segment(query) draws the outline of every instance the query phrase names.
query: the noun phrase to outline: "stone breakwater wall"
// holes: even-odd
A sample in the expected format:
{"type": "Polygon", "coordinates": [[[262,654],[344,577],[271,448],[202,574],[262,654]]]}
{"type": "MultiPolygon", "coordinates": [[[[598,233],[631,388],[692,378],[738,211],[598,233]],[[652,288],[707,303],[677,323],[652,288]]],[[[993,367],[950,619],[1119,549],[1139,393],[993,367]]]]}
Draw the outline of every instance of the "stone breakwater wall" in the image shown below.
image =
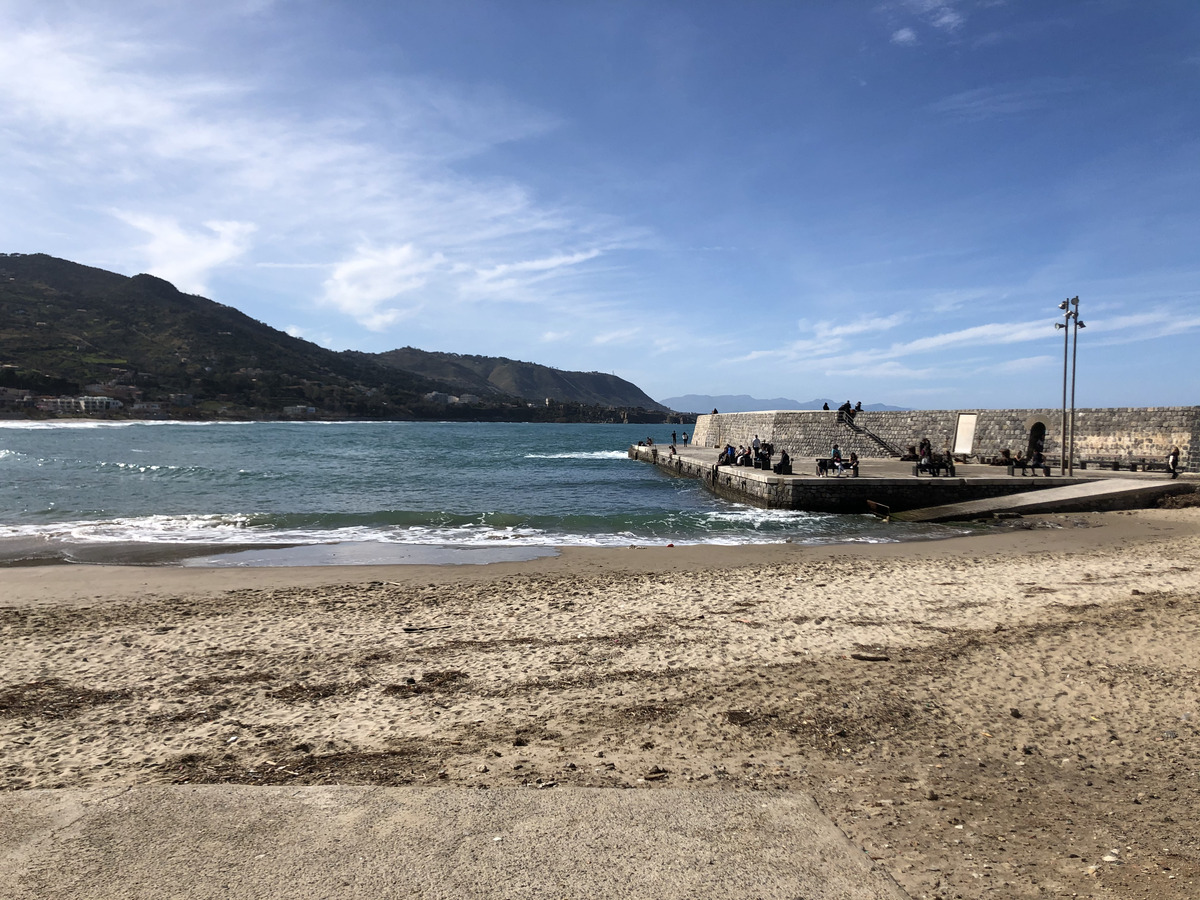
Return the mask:
{"type": "MultiPolygon", "coordinates": [[[[755,435],[796,458],[828,456],[832,444],[837,442],[844,455],[854,452],[863,458],[883,458],[901,453],[928,437],[935,449],[953,448],[961,417],[973,417],[974,430],[970,456],[985,459],[999,456],[1001,449],[1028,453],[1039,438],[1048,459],[1058,460],[1063,452],[1061,409],[969,409],[914,411],[863,411],[854,416],[852,424],[836,411],[772,411],[700,415],[693,429],[693,445],[701,447],[748,444],[755,435]]],[[[1179,447],[1182,470],[1200,472],[1200,407],[1186,407],[1077,409],[1075,413],[1075,460],[1091,463],[1118,462],[1124,467],[1135,462],[1162,462],[1172,447],[1179,447]]]]}

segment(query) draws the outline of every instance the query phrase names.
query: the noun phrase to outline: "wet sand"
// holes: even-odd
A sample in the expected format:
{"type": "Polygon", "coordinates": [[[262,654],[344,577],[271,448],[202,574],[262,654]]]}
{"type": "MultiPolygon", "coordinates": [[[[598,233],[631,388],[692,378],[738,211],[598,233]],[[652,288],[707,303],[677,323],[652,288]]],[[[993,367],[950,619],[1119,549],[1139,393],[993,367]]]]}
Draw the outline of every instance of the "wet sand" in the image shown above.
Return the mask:
{"type": "Polygon", "coordinates": [[[549,558],[474,566],[355,566],[224,568],[49,565],[0,569],[0,628],[7,654],[0,672],[0,785],[9,790],[177,783],[419,785],[506,788],[804,792],[913,896],[1032,897],[1044,895],[1194,897],[1200,892],[1200,678],[1195,655],[1200,628],[1200,509],[1044,517],[1011,522],[986,535],[932,542],[873,545],[571,549],[549,558]]]}

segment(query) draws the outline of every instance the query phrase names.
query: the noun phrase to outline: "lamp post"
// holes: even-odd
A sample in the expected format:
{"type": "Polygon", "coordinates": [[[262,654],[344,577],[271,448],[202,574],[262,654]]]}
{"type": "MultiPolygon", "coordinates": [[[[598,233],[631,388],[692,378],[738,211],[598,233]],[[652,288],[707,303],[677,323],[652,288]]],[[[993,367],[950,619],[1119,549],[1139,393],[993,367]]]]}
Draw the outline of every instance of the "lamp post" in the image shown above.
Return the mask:
{"type": "Polygon", "coordinates": [[[1069,432],[1068,475],[1073,476],[1074,445],[1075,427],[1075,401],[1076,363],[1078,343],[1078,330],[1085,327],[1085,323],[1079,318],[1079,307],[1080,301],[1078,295],[1070,300],[1073,307],[1072,315],[1073,329],[1071,372],[1071,390],[1069,432]]]}
{"type": "Polygon", "coordinates": [[[1078,316],[1079,296],[1062,301],[1057,308],[1063,312],[1064,319],[1063,323],[1055,323],[1055,330],[1062,329],[1064,334],[1063,394],[1060,432],[1061,444],[1060,475],[1073,474],[1075,392],[1075,359],[1077,351],[1078,329],[1085,326],[1078,316]],[[1072,323],[1074,325],[1075,339],[1071,356],[1070,426],[1068,431],[1067,408],[1068,349],[1072,346],[1070,341],[1072,323]]]}

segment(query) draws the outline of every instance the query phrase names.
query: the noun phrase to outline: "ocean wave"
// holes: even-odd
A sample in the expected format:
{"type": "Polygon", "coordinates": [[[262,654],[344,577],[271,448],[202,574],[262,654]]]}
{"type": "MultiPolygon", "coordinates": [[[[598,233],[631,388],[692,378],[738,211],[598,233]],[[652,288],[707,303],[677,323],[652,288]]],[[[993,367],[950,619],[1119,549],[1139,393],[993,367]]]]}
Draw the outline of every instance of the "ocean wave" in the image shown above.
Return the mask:
{"type": "Polygon", "coordinates": [[[501,546],[540,547],[622,547],[631,545],[698,544],[735,545],[781,543],[811,544],[840,543],[887,543],[943,537],[964,532],[957,529],[935,528],[906,530],[902,535],[866,528],[860,533],[832,527],[797,531],[744,528],[716,530],[686,528],[687,524],[662,521],[648,531],[622,528],[562,531],[533,524],[492,524],[485,522],[426,522],[419,524],[385,524],[378,522],[336,525],[307,522],[290,524],[285,519],[260,514],[254,515],[158,515],[85,521],[0,526],[0,539],[38,539],[56,543],[169,543],[225,545],[311,545],[349,542],[433,546],[490,547],[501,546]]]}
{"type": "Polygon", "coordinates": [[[592,460],[628,460],[628,453],[624,450],[612,450],[610,451],[582,451],[551,453],[528,453],[524,454],[525,459],[569,459],[592,460]]]}

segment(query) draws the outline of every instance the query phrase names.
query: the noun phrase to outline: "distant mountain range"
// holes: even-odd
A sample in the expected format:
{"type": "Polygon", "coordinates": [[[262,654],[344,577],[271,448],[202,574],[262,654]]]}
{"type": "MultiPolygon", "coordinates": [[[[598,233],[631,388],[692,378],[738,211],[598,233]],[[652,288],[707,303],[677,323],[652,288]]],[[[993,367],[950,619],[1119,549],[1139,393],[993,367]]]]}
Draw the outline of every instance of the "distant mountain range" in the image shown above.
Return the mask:
{"type": "Polygon", "coordinates": [[[380,354],[332,351],[273,328],[229,306],[179,291],[167,281],[145,274],[129,277],[42,254],[0,254],[0,389],[0,405],[20,405],[22,392],[43,395],[103,394],[121,400],[126,412],[136,403],[145,409],[161,403],[176,415],[243,417],[272,416],[299,408],[319,417],[444,418],[539,421],[663,421],[669,411],[633,384],[610,374],[564,371],[509,359],[427,352],[408,347],[380,354]]]}
{"type": "Polygon", "coordinates": [[[502,358],[427,351],[406,347],[368,356],[386,365],[446,383],[458,391],[488,394],[498,393],[530,399],[562,398],[585,404],[623,406],[666,411],[667,407],[656,402],[633,384],[608,373],[563,371],[542,365],[502,358]]]}
{"type": "MultiPolygon", "coordinates": [[[[840,402],[825,398],[802,402],[786,398],[758,399],[748,395],[689,395],[667,398],[662,401],[664,405],[681,412],[707,413],[715,409],[721,412],[748,412],[778,410],[821,410],[826,403],[833,410],[847,401],[844,397],[840,402]]],[[[863,409],[872,411],[901,410],[906,408],[875,403],[863,405],[863,409]]]]}

